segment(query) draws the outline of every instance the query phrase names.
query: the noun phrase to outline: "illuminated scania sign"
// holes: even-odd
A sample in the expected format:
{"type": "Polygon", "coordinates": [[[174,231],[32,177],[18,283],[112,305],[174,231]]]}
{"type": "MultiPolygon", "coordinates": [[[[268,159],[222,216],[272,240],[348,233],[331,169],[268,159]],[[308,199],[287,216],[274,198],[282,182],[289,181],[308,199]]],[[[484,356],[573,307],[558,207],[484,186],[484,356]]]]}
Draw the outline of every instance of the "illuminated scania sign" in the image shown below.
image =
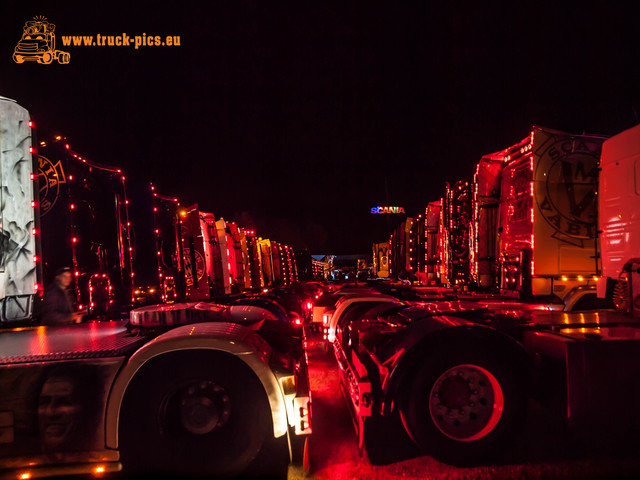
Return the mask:
{"type": "Polygon", "coordinates": [[[404,208],[403,207],[391,206],[379,206],[371,208],[371,213],[374,214],[404,214],[405,212],[404,208]]]}

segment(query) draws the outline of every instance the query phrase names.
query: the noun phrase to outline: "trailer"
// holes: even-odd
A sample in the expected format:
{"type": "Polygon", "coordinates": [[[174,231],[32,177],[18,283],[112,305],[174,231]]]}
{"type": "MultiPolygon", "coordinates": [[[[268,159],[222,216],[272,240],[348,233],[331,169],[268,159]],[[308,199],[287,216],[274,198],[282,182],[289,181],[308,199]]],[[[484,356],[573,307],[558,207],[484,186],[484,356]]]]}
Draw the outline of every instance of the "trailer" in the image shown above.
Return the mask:
{"type": "Polygon", "coordinates": [[[0,248],[0,326],[17,325],[31,319],[42,294],[42,268],[40,247],[36,239],[40,232],[39,218],[37,210],[37,177],[32,158],[35,148],[33,123],[30,118],[28,111],[10,99],[0,96],[0,180],[2,187],[2,201],[0,213],[0,228],[2,232],[2,242],[0,248]]]}

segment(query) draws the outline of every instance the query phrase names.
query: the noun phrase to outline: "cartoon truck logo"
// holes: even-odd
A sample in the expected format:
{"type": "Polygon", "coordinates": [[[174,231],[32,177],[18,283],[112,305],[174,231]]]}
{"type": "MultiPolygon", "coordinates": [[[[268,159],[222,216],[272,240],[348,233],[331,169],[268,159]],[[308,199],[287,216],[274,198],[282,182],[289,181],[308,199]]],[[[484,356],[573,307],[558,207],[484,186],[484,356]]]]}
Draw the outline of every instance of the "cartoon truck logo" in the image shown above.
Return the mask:
{"type": "Polygon", "coordinates": [[[55,59],[61,64],[68,64],[70,60],[70,53],[55,49],[55,25],[47,21],[45,17],[34,17],[34,19],[26,22],[23,28],[23,32],[22,37],[14,49],[13,58],[15,62],[20,64],[26,61],[36,61],[42,64],[51,64],[55,59]]]}

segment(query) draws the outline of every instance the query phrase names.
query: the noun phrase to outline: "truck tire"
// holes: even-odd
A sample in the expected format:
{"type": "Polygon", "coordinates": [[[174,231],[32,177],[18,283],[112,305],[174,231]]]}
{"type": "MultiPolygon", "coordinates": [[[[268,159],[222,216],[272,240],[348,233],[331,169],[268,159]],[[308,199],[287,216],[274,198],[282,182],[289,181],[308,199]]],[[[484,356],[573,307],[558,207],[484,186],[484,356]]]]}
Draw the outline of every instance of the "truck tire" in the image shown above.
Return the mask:
{"type": "Polygon", "coordinates": [[[265,391],[258,379],[243,361],[223,352],[198,350],[163,355],[139,372],[126,392],[120,419],[119,440],[124,472],[174,474],[194,476],[231,476],[242,472],[256,456],[268,439],[273,438],[272,420],[265,391]]]}
{"type": "Polygon", "coordinates": [[[521,387],[522,377],[507,358],[479,351],[472,344],[465,347],[449,350],[441,349],[422,363],[413,380],[405,391],[400,404],[400,416],[405,429],[411,438],[423,452],[442,462],[461,466],[472,465],[489,461],[492,452],[497,452],[499,446],[512,436],[520,425],[524,415],[525,396],[521,387]]]}

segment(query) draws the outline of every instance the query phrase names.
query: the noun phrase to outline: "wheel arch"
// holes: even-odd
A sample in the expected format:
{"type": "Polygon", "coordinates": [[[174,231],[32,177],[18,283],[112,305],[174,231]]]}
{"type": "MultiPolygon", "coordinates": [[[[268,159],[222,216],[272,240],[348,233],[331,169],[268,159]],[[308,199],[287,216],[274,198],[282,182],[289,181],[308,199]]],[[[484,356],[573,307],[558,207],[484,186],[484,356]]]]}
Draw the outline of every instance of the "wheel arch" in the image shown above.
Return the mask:
{"type": "Polygon", "coordinates": [[[513,359],[513,365],[520,370],[523,375],[528,375],[529,356],[522,345],[512,337],[490,327],[470,323],[451,326],[442,325],[439,329],[427,331],[417,338],[413,344],[408,347],[387,379],[382,398],[381,413],[387,415],[398,409],[400,399],[404,395],[412,377],[423,361],[429,357],[436,350],[450,345],[481,344],[485,350],[494,350],[499,351],[513,359]]]}
{"type": "Polygon", "coordinates": [[[259,335],[243,325],[224,323],[189,325],[177,328],[163,334],[150,341],[138,350],[125,362],[112,387],[107,402],[105,427],[106,447],[117,449],[119,445],[118,432],[123,402],[128,388],[137,374],[144,374],[144,366],[149,366],[156,360],[164,355],[197,350],[206,350],[223,352],[245,363],[255,375],[263,387],[269,404],[273,425],[273,432],[275,439],[287,434],[288,425],[285,401],[279,382],[266,360],[271,350],[269,346],[259,335]]]}

